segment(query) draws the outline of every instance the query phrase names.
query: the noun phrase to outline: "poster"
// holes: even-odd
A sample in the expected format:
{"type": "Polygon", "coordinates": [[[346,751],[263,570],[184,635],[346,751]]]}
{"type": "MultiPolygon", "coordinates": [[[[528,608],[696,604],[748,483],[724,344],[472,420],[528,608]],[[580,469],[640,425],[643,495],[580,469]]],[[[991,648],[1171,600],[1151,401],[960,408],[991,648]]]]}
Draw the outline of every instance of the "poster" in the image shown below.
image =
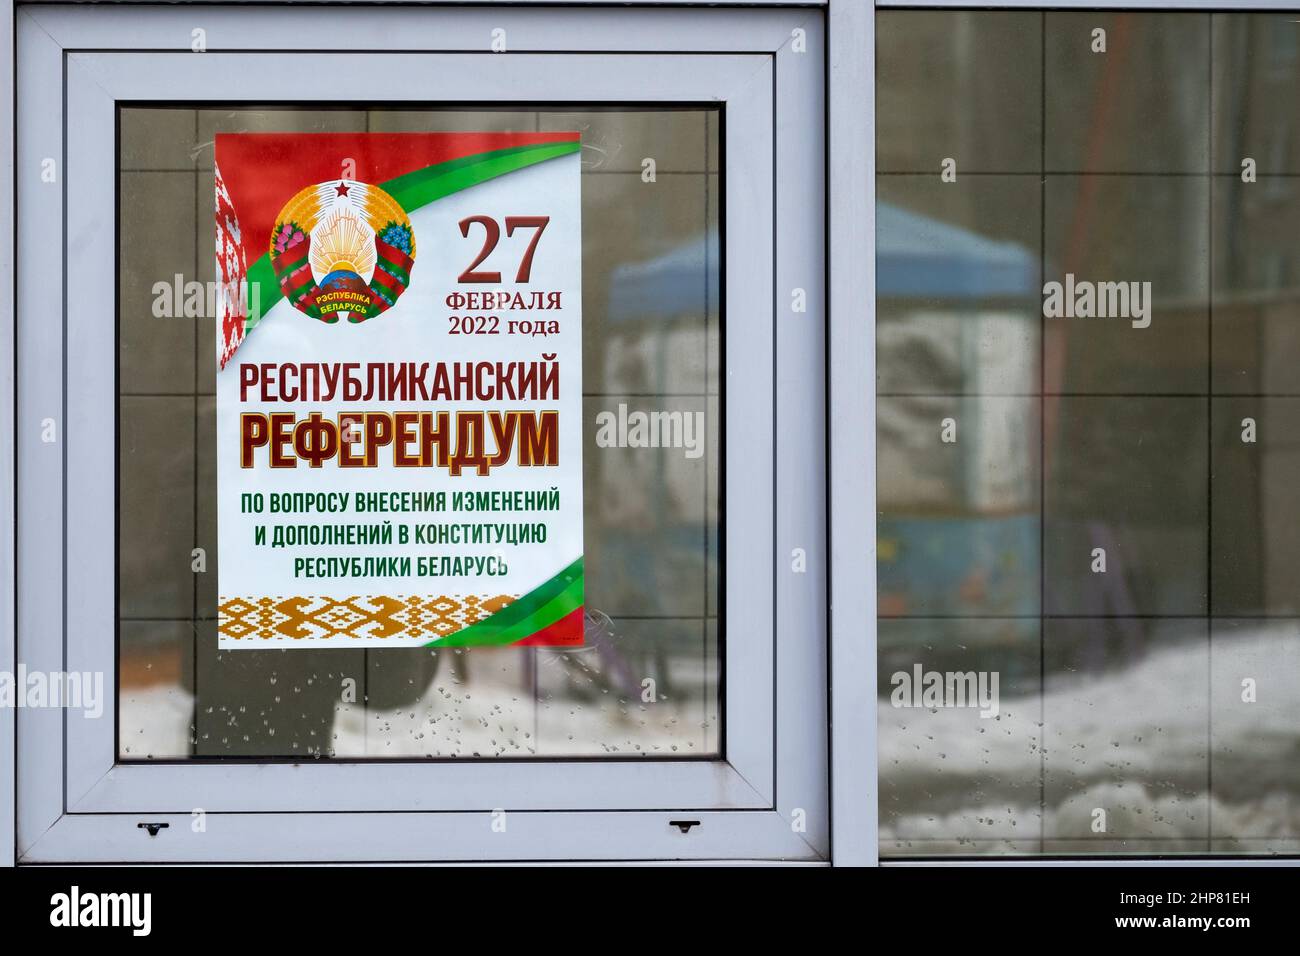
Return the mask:
{"type": "Polygon", "coordinates": [[[216,350],[219,642],[221,648],[276,648],[573,645],[582,643],[583,575],[579,133],[471,133],[390,134],[218,134],[215,145],[217,275],[220,300],[216,350]]]}

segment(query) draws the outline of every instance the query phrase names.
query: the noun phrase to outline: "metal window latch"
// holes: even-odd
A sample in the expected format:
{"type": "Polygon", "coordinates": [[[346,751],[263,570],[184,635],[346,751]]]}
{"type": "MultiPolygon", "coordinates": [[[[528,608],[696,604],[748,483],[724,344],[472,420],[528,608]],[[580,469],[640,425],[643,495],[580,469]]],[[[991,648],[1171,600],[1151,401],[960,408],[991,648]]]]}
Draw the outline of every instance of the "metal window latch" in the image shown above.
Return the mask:
{"type": "Polygon", "coordinates": [[[161,830],[168,828],[171,824],[164,822],[142,822],[137,824],[137,828],[147,830],[150,837],[156,837],[161,830]]]}
{"type": "Polygon", "coordinates": [[[679,829],[681,833],[688,833],[694,827],[700,825],[700,820],[670,820],[669,824],[679,829]]]}

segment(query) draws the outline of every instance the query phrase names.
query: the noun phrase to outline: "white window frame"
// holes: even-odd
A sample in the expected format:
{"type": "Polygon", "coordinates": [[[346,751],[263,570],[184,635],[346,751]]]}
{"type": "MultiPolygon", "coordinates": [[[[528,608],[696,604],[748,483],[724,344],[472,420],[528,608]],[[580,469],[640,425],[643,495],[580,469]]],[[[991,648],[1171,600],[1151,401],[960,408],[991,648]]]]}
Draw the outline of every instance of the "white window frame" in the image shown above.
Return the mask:
{"type": "MultiPolygon", "coordinates": [[[[255,101],[266,96],[256,80],[269,51],[329,49],[347,34],[349,54],[313,54],[359,65],[388,56],[398,36],[405,54],[388,65],[403,72],[408,100],[670,102],[726,101],[729,151],[747,158],[725,170],[727,312],[726,489],[726,761],[561,761],[163,765],[115,763],[114,712],[97,721],[54,710],[21,711],[17,721],[17,859],[22,862],[757,858],[823,861],[829,856],[825,598],[824,293],[823,57],[820,10],[540,10],[532,8],[271,8],[203,7],[208,53],[188,52],[195,10],[172,6],[126,15],[102,8],[33,5],[18,12],[18,246],[34,250],[18,263],[18,418],[55,417],[67,441],[44,445],[37,429],[18,429],[17,650],[29,669],[115,672],[113,575],[83,569],[115,566],[114,494],[93,481],[115,457],[115,325],[104,297],[85,290],[113,288],[116,251],[116,103],[136,101],[255,101]],[[40,182],[41,158],[58,156],[65,170],[56,189],[40,182]],[[807,574],[791,574],[787,557],[796,546],[813,556],[807,574]],[[511,38],[511,54],[485,52],[497,26],[511,38]],[[790,315],[788,290],[807,291],[808,315],[790,315]],[[495,807],[510,813],[507,840],[489,829],[495,807]],[[189,813],[200,805],[207,813],[207,833],[192,833],[189,813]],[[767,649],[745,654],[745,642],[770,634],[767,649]],[[169,823],[159,837],[146,837],[142,822],[169,823]],[[685,816],[700,822],[684,833],[669,822],[685,816]],[[464,70],[466,52],[477,54],[474,71],[464,70]],[[790,42],[801,29],[805,51],[790,42]]],[[[306,81],[289,98],[305,103],[323,96],[306,81]]],[[[377,86],[365,99],[391,99],[377,86]]]]}
{"type": "MultiPolygon", "coordinates": [[[[784,17],[760,41],[732,33],[734,22],[716,32],[707,18],[726,11],[679,10],[686,28],[670,39],[678,52],[731,49],[773,54],[778,67],[778,102],[792,62],[782,33],[789,23],[819,23],[820,7],[827,7],[826,98],[828,108],[826,166],[829,287],[827,394],[834,412],[828,424],[829,460],[826,490],[829,532],[829,608],[811,599],[811,618],[829,613],[831,702],[831,853],[835,864],[878,864],[876,719],[876,609],[874,475],[874,10],[893,7],[1023,9],[1071,9],[1288,10],[1296,5],[1288,0],[1002,0],[984,4],[947,0],[736,0],[734,6],[780,8],[769,12],[784,17]]],[[[22,378],[13,322],[0,326],[0,420],[18,423],[0,447],[0,669],[16,670],[16,606],[29,616],[31,596],[16,580],[29,578],[17,564],[17,539],[58,514],[22,509],[20,531],[15,535],[15,443],[21,458],[33,452],[31,408],[16,402],[15,373],[22,378]]],[[[13,211],[34,202],[15,188],[13,76],[0,70],[0,185],[14,201],[0,212],[0,296],[17,311],[13,211]]],[[[40,754],[19,754],[14,710],[0,709],[0,866],[15,863],[16,761],[38,759],[40,754]]],[[[15,0],[0,0],[0,46],[15,50],[15,0]]],[[[62,108],[57,96],[23,85],[24,107],[62,108]]],[[[711,6],[714,0],[633,0],[634,8],[711,6]]],[[[267,835],[294,824],[295,814],[261,814],[267,835]]],[[[565,0],[586,15],[606,15],[608,0],[565,0]]],[[[476,11],[496,23],[513,12],[480,1],[476,11]]],[[[1078,860],[1073,865],[1144,865],[1144,860],[1078,860]]],[[[1031,859],[988,861],[997,865],[1064,865],[1060,862],[1031,859]]],[[[817,167],[821,142],[804,144],[805,160],[817,167]]],[[[1209,861],[1216,865],[1270,865],[1285,861],[1209,861]]],[[[518,8],[545,7],[550,0],[512,0],[518,8]]],[[[99,854],[102,859],[125,859],[130,856],[109,846],[99,854]]],[[[640,39],[625,36],[609,49],[625,49],[640,39]]],[[[116,39],[130,43],[130,32],[124,20],[116,39]]],[[[183,20],[194,19],[185,7],[173,7],[183,20]]],[[[566,36],[555,49],[566,49],[572,38],[566,36]]],[[[816,326],[817,312],[805,317],[816,326]]],[[[778,152],[791,146],[778,140],[778,152]]]]}
{"type": "MultiPolygon", "coordinates": [[[[15,354],[15,279],[13,202],[14,198],[14,89],[13,70],[0,71],[0,196],[6,198],[0,218],[0,314],[7,317],[0,320],[0,421],[16,423],[15,354]]],[[[12,426],[0,443],[0,671],[16,674],[15,618],[16,606],[16,552],[15,547],[16,487],[15,430],[12,426]]],[[[12,867],[16,862],[15,825],[16,710],[0,707],[0,867],[12,867]]],[[[14,52],[14,21],[12,0],[0,0],[0,50],[14,52]]]]}

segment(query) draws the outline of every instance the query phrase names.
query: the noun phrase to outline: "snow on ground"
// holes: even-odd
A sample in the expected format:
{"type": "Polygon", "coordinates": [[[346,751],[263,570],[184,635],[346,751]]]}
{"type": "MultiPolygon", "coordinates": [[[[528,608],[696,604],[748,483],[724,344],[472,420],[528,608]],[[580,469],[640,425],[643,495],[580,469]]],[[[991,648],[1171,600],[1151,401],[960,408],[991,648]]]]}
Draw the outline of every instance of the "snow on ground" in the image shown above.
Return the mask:
{"type": "Polygon", "coordinates": [[[1087,842],[1127,843],[1135,847],[1205,850],[1208,837],[1240,839],[1243,852],[1292,845],[1300,835],[1300,639],[1293,624],[1236,629],[1215,638],[1212,654],[1206,641],[1185,640],[1151,653],[1128,668],[1084,674],[1047,674],[1047,694],[1002,699],[999,717],[981,720],[976,711],[961,709],[898,709],[885,697],[878,702],[882,840],[905,852],[923,852],[928,847],[967,848],[968,852],[1024,850],[1023,841],[1060,841],[1057,850],[1084,849],[1087,842]],[[1242,700],[1247,680],[1255,681],[1257,700],[1242,700]],[[1097,809],[1105,810],[1105,833],[1094,832],[1097,809]]]}
{"type": "MultiPolygon", "coordinates": [[[[1047,840],[1063,852],[1111,842],[1122,848],[1204,850],[1208,836],[1238,839],[1240,852],[1300,849],[1300,637],[1292,624],[1238,629],[1214,641],[1212,655],[1203,641],[1183,641],[1150,653],[1129,668],[1083,674],[1048,674],[1047,694],[1001,699],[999,716],[987,720],[966,709],[895,709],[885,697],[878,702],[882,843],[908,852],[945,847],[974,852],[1031,851],[1047,840]],[[1096,809],[1106,810],[1106,833],[1092,832],[1096,809]],[[1255,702],[1242,701],[1245,680],[1255,680],[1255,702]]],[[[368,711],[356,705],[341,705],[333,724],[337,756],[518,755],[542,754],[679,755],[710,752],[716,745],[717,722],[697,691],[704,679],[700,668],[679,673],[677,686],[691,689],[647,705],[571,653],[563,661],[539,658],[537,702],[515,668],[479,668],[465,684],[439,674],[416,703],[393,711],[368,711]]],[[[121,742],[128,757],[189,755],[194,700],[178,687],[127,689],[121,701],[121,742]]]]}
{"type": "MultiPolygon", "coordinates": [[[[433,756],[637,755],[686,756],[711,753],[717,746],[716,706],[705,707],[701,689],[706,685],[702,661],[680,658],[670,659],[672,682],[655,688],[657,701],[644,703],[638,681],[618,680],[597,655],[584,652],[538,653],[535,697],[524,653],[501,651],[474,656],[472,671],[440,670],[420,697],[408,706],[385,710],[346,703],[333,705],[333,753],[339,757],[419,758],[433,756]]],[[[190,756],[195,732],[204,740],[200,754],[297,754],[318,743],[293,716],[303,708],[293,703],[268,707],[266,712],[242,713],[239,700],[204,701],[195,731],[193,697],[181,687],[159,685],[125,689],[121,697],[120,734],[124,757],[138,759],[190,756]]]]}

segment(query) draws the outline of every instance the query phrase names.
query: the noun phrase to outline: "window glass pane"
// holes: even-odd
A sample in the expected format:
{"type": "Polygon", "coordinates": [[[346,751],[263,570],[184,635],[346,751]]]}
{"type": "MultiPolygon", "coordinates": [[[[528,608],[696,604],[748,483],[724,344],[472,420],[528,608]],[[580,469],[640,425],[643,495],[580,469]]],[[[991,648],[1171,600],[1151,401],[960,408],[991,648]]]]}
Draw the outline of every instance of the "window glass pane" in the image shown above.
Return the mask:
{"type": "Polygon", "coordinates": [[[711,109],[399,110],[130,107],[120,112],[119,333],[119,755],[122,760],[219,758],[720,757],[719,586],[721,394],[718,113],[711,109]],[[586,602],[585,641],[581,648],[356,649],[217,650],[215,326],[209,314],[170,315],[166,302],[192,282],[213,282],[213,142],[218,132],[577,131],[582,133],[584,501],[586,602]],[[703,427],[692,447],[607,447],[596,442],[598,416],[620,411],[689,415],[703,427]],[[193,550],[202,548],[207,567],[193,571],[193,550]],[[655,158],[654,176],[645,176],[644,158],[655,158]]]}
{"type": "Polygon", "coordinates": [[[1300,849],[1300,683],[1294,679],[1300,630],[1300,547],[1294,489],[1300,481],[1300,394],[1291,371],[1300,358],[1295,176],[1300,172],[1300,27],[1284,15],[1169,12],[890,10],[877,14],[877,418],[880,851],[887,856],[1292,853],[1300,849]]]}

